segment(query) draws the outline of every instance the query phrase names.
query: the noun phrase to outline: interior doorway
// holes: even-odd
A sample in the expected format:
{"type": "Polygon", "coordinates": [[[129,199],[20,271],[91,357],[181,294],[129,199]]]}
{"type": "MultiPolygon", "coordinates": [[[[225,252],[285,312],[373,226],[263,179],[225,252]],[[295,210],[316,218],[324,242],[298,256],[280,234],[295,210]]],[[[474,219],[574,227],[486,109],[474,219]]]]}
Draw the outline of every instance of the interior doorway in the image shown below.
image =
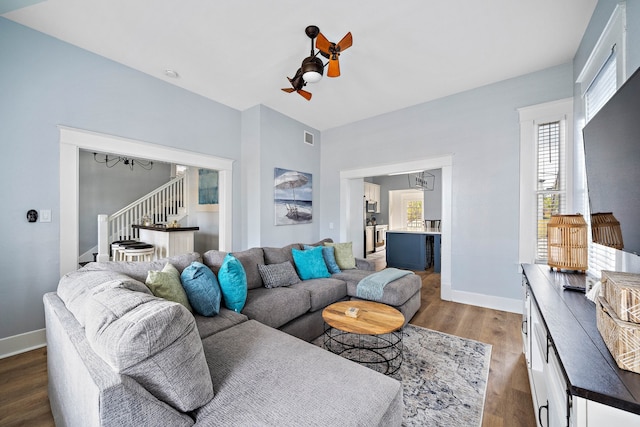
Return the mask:
{"type": "Polygon", "coordinates": [[[401,163],[374,166],[363,168],[340,171],[340,241],[353,241],[354,253],[361,253],[363,249],[363,206],[361,194],[363,194],[363,179],[366,177],[406,173],[414,171],[438,169],[442,169],[442,207],[441,230],[441,299],[452,301],[451,265],[452,201],[453,197],[452,188],[453,155],[446,155],[437,157],[427,158],[401,163]]]}
{"type": "Polygon", "coordinates": [[[79,197],[78,174],[80,149],[99,152],[109,152],[139,158],[147,158],[151,152],[155,160],[186,165],[219,171],[219,202],[220,206],[219,219],[219,249],[225,251],[230,250],[232,245],[232,183],[233,161],[231,160],[180,149],[67,127],[59,126],[60,136],[60,276],[76,270],[78,265],[79,249],[79,197]]]}

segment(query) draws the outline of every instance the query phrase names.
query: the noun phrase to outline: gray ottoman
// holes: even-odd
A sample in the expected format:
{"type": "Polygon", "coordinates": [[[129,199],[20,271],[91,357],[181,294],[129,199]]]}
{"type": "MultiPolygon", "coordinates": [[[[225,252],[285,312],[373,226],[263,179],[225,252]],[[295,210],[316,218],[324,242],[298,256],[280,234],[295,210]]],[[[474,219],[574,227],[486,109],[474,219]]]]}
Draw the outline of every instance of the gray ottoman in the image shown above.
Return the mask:
{"type": "MultiPolygon", "coordinates": [[[[408,323],[418,310],[421,304],[421,277],[415,274],[409,274],[389,283],[385,286],[382,298],[375,301],[389,305],[399,310],[405,316],[405,325],[408,323]]],[[[362,299],[357,297],[357,286],[360,280],[366,276],[372,274],[372,271],[352,270],[345,270],[340,273],[332,276],[347,281],[347,294],[351,300],[357,300],[362,299]]]]}

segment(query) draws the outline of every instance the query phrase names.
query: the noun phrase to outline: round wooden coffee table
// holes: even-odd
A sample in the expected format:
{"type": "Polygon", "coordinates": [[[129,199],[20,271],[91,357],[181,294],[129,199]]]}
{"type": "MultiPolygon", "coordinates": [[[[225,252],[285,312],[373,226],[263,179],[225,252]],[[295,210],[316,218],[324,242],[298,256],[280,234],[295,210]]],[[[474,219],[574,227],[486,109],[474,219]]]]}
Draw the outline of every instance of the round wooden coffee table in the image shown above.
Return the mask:
{"type": "Polygon", "coordinates": [[[405,319],[401,312],[387,305],[369,301],[342,301],[330,305],[323,310],[322,315],[325,323],[324,346],[329,351],[388,375],[396,373],[402,364],[403,352],[403,334],[402,329],[405,319]],[[357,318],[347,316],[344,312],[353,307],[359,310],[357,318]]]}

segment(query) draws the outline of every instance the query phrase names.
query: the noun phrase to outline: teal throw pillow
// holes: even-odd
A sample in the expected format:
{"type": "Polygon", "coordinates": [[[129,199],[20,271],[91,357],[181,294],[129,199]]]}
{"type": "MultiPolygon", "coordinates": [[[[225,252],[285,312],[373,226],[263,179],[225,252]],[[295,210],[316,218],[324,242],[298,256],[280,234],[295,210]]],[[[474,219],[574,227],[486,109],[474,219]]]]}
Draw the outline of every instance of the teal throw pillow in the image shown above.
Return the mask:
{"type": "Polygon", "coordinates": [[[292,253],[297,271],[299,276],[302,280],[306,280],[320,278],[326,278],[331,277],[324,260],[322,251],[322,247],[315,247],[312,249],[304,250],[292,249],[292,253]]]}
{"type": "MultiPolygon", "coordinates": [[[[323,257],[329,273],[333,274],[342,273],[336,261],[335,256],[335,248],[332,246],[324,246],[322,251],[323,257]]],[[[314,246],[304,245],[305,250],[314,248],[314,246]]]]}
{"type": "Polygon", "coordinates": [[[218,273],[218,279],[222,294],[224,305],[229,309],[237,312],[241,312],[246,302],[247,292],[247,280],[246,273],[240,261],[229,252],[225,257],[218,273]]]}
{"type": "Polygon", "coordinates": [[[214,273],[206,266],[199,262],[193,262],[183,270],[181,277],[181,282],[190,303],[195,312],[203,316],[212,317],[219,313],[222,294],[218,281],[214,273]]]}

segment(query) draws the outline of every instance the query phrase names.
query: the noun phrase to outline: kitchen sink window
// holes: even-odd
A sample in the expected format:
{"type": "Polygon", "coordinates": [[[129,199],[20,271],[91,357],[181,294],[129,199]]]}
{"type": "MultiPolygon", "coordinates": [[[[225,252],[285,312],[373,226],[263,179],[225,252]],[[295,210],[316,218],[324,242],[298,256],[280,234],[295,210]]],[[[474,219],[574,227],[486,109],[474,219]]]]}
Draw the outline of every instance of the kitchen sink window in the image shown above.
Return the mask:
{"type": "Polygon", "coordinates": [[[423,226],[423,199],[417,199],[413,198],[411,199],[407,198],[404,202],[404,207],[403,211],[406,216],[405,221],[406,227],[411,228],[418,228],[423,226]]]}

